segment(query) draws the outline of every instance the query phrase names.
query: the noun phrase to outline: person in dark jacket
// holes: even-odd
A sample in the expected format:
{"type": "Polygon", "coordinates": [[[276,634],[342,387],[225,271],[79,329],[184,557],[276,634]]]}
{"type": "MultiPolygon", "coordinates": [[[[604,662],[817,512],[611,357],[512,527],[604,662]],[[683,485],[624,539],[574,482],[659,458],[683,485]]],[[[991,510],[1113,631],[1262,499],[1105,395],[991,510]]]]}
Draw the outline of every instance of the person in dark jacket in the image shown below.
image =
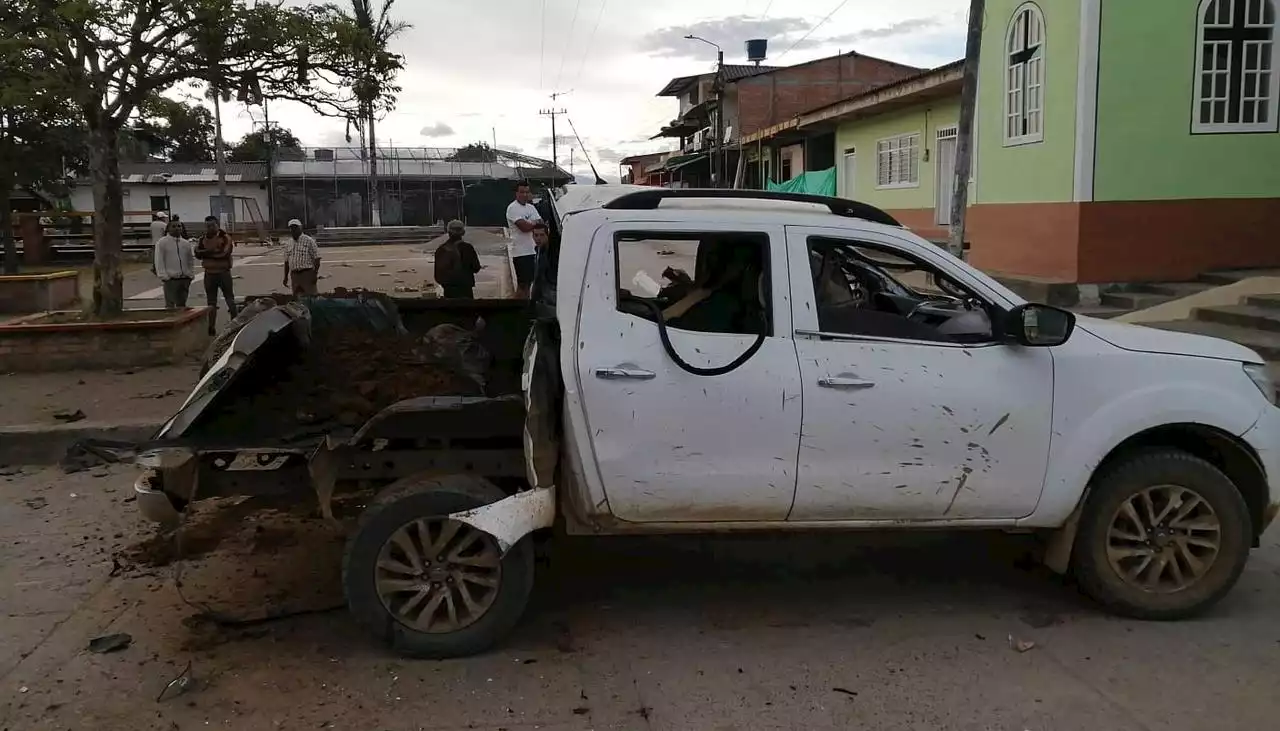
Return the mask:
{"type": "Polygon", "coordinates": [[[475,284],[475,274],[482,269],[474,247],[462,239],[466,229],[460,220],[452,220],[446,225],[447,240],[435,250],[434,272],[436,283],[441,287],[444,298],[472,298],[475,284]]]}

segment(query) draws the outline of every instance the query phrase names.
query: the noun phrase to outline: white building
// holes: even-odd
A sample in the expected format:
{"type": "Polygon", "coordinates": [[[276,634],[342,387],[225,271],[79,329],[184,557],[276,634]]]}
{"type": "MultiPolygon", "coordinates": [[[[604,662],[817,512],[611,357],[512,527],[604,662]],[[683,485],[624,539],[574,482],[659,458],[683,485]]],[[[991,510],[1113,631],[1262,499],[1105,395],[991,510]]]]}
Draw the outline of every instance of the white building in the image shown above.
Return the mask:
{"type": "MultiPolygon", "coordinates": [[[[126,221],[135,222],[149,219],[153,212],[163,211],[178,215],[192,233],[208,215],[219,215],[219,187],[216,169],[213,163],[121,163],[120,168],[126,221]]],[[[238,230],[253,230],[269,225],[268,167],[266,163],[227,163],[226,170],[228,204],[226,226],[238,230]]],[[[94,210],[92,184],[82,179],[73,190],[70,201],[74,210],[87,212],[94,210]]]]}

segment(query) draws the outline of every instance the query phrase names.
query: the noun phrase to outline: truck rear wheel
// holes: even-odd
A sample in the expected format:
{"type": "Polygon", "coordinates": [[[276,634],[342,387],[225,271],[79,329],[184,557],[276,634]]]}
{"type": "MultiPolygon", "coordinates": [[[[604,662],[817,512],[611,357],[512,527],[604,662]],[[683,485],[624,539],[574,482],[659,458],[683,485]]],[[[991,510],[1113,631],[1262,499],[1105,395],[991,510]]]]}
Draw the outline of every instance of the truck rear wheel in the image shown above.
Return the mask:
{"type": "Polygon", "coordinates": [[[507,497],[489,481],[465,475],[439,478],[408,477],[391,485],[366,509],[355,532],[349,537],[344,555],[343,584],[349,609],[359,622],[398,653],[411,657],[444,658],[471,655],[487,650],[510,632],[522,615],[532,588],[534,572],[533,551],[527,537],[502,555],[494,537],[446,517],[449,513],[472,509],[507,497]]]}
{"type": "Polygon", "coordinates": [[[1246,504],[1234,484],[1211,463],[1178,450],[1155,450],[1138,453],[1110,466],[1096,478],[1085,506],[1074,550],[1074,571],[1085,592],[1117,614],[1142,619],[1169,620],[1192,616],[1206,610],[1229,592],[1242,572],[1252,540],[1252,526],[1246,504]]]}

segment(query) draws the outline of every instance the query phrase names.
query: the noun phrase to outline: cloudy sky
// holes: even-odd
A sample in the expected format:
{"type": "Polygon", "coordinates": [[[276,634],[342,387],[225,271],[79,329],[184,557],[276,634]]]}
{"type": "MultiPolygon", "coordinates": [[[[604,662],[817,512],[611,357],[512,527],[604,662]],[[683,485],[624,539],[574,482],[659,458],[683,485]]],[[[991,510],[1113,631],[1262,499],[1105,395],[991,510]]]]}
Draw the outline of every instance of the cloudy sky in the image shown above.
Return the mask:
{"type": "MultiPolygon", "coordinates": [[[[413,26],[392,45],[406,60],[397,107],[378,127],[379,145],[453,147],[496,137],[498,146],[550,159],[550,122],[538,110],[552,107],[551,93],[563,92],[553,106],[565,109],[602,174],[615,178],[620,157],[667,148],[666,143],[647,139],[676,114],[677,100],[654,96],[670,78],[714,70],[715,49],[683,37],[694,33],[723,47],[726,63],[745,63],[744,42],[751,37],[769,40],[768,65],[789,65],[853,50],[923,67],[947,63],[963,55],[966,0],[626,0],[398,0],[393,15],[413,26]]],[[[296,106],[275,104],[270,114],[308,145],[344,145],[344,125],[296,106]]],[[[224,114],[225,137],[235,141],[261,119],[261,108],[235,107],[224,114]]],[[[569,167],[570,150],[560,145],[560,164],[569,167]]],[[[562,119],[558,136],[571,135],[562,119]]],[[[578,154],[576,172],[587,172],[578,154]]]]}

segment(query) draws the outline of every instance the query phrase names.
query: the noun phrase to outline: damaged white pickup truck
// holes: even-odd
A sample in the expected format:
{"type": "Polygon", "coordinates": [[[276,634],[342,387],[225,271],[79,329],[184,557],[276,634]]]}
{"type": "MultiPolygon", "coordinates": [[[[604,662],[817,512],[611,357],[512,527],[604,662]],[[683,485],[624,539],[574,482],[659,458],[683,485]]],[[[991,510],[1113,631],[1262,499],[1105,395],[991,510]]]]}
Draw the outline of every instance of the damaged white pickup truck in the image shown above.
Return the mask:
{"type": "Polygon", "coordinates": [[[531,539],[557,523],[572,534],[917,529],[1013,530],[1043,534],[1044,562],[1059,572],[1073,571],[1086,592],[1115,613],[1151,619],[1180,619],[1210,607],[1230,590],[1280,504],[1280,409],[1259,355],[1229,342],[1083,318],[1023,301],[1001,285],[904,229],[882,211],[847,200],[774,193],[575,185],[544,210],[553,232],[531,303],[397,301],[405,332],[484,317],[480,341],[492,357],[482,395],[411,398],[393,403],[362,423],[275,438],[209,436],[201,427],[248,398],[308,345],[296,313],[273,307],[246,325],[175,416],[139,456],[138,505],[153,519],[175,524],[193,501],[222,495],[316,494],[326,516],[333,495],[363,489],[375,495],[348,538],[343,584],[351,612],[372,633],[405,655],[438,657],[471,654],[491,646],[517,625],[535,578],[531,539]]]}

